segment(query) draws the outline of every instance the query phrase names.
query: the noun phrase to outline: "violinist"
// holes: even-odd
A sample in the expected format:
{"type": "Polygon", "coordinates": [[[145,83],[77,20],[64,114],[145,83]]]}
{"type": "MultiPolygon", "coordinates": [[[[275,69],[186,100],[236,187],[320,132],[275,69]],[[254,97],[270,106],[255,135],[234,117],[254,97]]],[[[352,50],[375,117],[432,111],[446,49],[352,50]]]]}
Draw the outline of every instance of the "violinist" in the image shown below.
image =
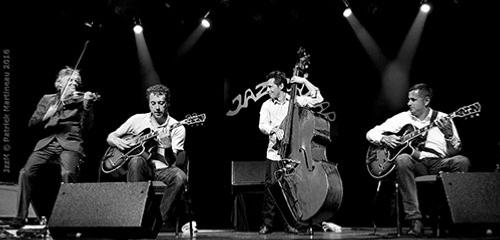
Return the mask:
{"type": "Polygon", "coordinates": [[[92,107],[94,102],[98,99],[98,95],[90,92],[80,93],[75,90],[81,83],[81,77],[78,70],[67,67],[60,70],[54,83],[57,93],[43,95],[28,123],[29,128],[33,131],[40,132],[41,136],[24,166],[20,171],[19,178],[19,199],[16,225],[22,225],[26,223],[30,202],[40,220],[44,216],[48,219],[57,195],[61,180],[66,183],[78,181],[79,173],[79,165],[85,156],[84,147],[84,135],[92,123],[93,116],[92,107]],[[47,171],[52,169],[56,171],[47,171]]]}
{"type": "MultiPolygon", "coordinates": [[[[259,127],[261,132],[269,136],[269,143],[267,149],[267,155],[265,181],[266,188],[274,184],[277,180],[274,173],[280,169],[279,162],[281,158],[276,147],[277,142],[283,138],[284,130],[279,127],[285,118],[287,114],[290,96],[287,92],[288,81],[291,83],[303,84],[307,89],[309,93],[295,98],[297,104],[302,107],[308,106],[311,107],[323,101],[323,99],[318,88],[316,87],[305,78],[294,75],[291,79],[287,79],[285,73],[278,71],[272,71],[266,76],[267,82],[267,92],[271,98],[264,102],[260,110],[259,127]]],[[[273,223],[276,212],[276,205],[269,191],[265,191],[262,212],[263,221],[258,234],[267,234],[273,231],[273,223]]],[[[285,221],[284,231],[290,233],[295,234],[299,233],[297,229],[285,221]]]]}

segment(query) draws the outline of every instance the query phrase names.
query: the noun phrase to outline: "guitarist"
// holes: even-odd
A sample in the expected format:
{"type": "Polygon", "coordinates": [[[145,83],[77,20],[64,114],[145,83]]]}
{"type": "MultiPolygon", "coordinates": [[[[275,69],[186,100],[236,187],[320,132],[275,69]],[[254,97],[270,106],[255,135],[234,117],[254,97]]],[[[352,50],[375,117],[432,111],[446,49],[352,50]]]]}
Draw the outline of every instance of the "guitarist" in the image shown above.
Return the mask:
{"type": "Polygon", "coordinates": [[[427,134],[418,148],[413,150],[411,154],[407,153],[402,153],[396,157],[396,167],[395,171],[401,192],[405,215],[405,219],[410,221],[410,226],[409,235],[418,236],[423,236],[423,231],[422,216],[419,209],[415,177],[422,175],[436,174],[440,171],[455,172],[467,172],[470,164],[468,158],[458,154],[461,149],[461,141],[455,126],[452,120],[448,118],[444,118],[447,114],[433,110],[430,106],[432,95],[432,91],[431,87],[424,83],[420,83],[411,87],[408,92],[408,103],[409,110],[400,113],[388,119],[380,125],[376,126],[367,132],[366,136],[368,141],[375,144],[381,144],[389,148],[396,148],[402,144],[400,137],[396,135],[390,135],[384,134],[390,132],[395,133],[401,130],[405,125],[410,124],[417,128],[421,128],[430,124],[437,118],[436,127],[430,128],[427,134]]]}
{"type": "MultiPolygon", "coordinates": [[[[150,140],[147,145],[152,146],[151,150],[140,155],[130,157],[128,161],[123,167],[126,171],[126,177],[128,182],[146,181],[153,180],[161,181],[165,183],[167,187],[160,203],[160,208],[162,219],[164,223],[173,216],[173,204],[179,196],[187,181],[187,177],[184,171],[175,166],[175,160],[178,156],[182,156],[184,151],[185,129],[183,125],[171,129],[164,134],[160,134],[157,138],[150,140]]],[[[157,84],[149,87],[146,91],[150,112],[146,113],[135,114],[128,119],[117,129],[109,134],[107,138],[108,144],[123,151],[135,146],[131,142],[123,138],[125,135],[138,135],[146,129],[155,131],[175,125],[179,122],[168,114],[168,108],[170,104],[170,91],[165,85],[157,84]]]]}

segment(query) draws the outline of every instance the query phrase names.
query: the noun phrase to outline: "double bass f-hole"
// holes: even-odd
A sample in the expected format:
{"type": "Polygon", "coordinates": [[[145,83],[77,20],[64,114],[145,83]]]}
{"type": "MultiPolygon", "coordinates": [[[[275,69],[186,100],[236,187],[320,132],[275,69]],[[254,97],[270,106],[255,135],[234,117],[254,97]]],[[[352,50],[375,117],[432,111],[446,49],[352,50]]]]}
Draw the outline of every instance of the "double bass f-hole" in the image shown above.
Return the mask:
{"type": "Polygon", "coordinates": [[[313,171],[314,169],[314,167],[310,161],[310,160],[307,156],[306,150],[302,147],[299,150],[300,154],[301,152],[305,160],[306,166],[309,171],[313,171]]]}

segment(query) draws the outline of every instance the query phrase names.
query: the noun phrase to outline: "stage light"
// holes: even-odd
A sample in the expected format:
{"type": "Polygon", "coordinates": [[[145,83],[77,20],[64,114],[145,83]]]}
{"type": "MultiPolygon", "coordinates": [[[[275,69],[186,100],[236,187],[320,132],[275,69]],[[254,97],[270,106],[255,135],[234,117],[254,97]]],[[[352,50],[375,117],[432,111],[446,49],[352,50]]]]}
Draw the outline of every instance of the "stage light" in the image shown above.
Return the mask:
{"type": "Polygon", "coordinates": [[[208,16],[210,12],[209,10],[204,16],[201,21],[201,26],[203,26],[205,28],[209,28],[211,25],[210,21],[208,17],[208,16]]]}
{"type": "Polygon", "coordinates": [[[345,8],[343,12],[343,16],[346,18],[352,15],[352,11],[349,4],[347,0],[343,0],[343,2],[345,6],[345,8]]]}
{"type": "Polygon", "coordinates": [[[140,19],[137,17],[135,17],[134,20],[134,24],[133,31],[137,34],[142,33],[143,29],[140,19]]]}
{"type": "Polygon", "coordinates": [[[138,25],[135,25],[133,29],[136,34],[138,34],[142,32],[143,30],[142,26],[138,25]]]}
{"type": "Polygon", "coordinates": [[[343,13],[343,16],[347,18],[348,17],[352,15],[352,10],[350,8],[346,8],[343,13]]]}
{"type": "Polygon", "coordinates": [[[431,7],[431,6],[428,2],[427,0],[423,0],[421,3],[420,10],[421,11],[425,13],[428,13],[430,11],[431,7]]]}
{"type": "Polygon", "coordinates": [[[84,24],[86,27],[91,28],[93,27],[94,23],[93,21],[86,21],[84,24]]]}
{"type": "Polygon", "coordinates": [[[204,28],[209,28],[211,24],[210,23],[208,19],[202,19],[201,24],[204,28]]]}
{"type": "Polygon", "coordinates": [[[420,10],[425,13],[429,12],[431,8],[432,7],[428,4],[426,3],[422,5],[421,4],[420,10]]]}

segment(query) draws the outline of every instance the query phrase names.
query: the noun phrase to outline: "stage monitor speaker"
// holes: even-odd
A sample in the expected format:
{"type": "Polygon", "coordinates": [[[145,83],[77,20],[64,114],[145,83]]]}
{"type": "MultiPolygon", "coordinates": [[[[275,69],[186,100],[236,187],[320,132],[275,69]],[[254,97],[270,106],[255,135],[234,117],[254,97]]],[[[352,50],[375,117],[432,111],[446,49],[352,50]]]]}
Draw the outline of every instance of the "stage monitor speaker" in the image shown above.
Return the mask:
{"type": "Polygon", "coordinates": [[[231,181],[233,200],[233,211],[232,220],[234,229],[239,231],[258,230],[261,219],[260,218],[260,208],[255,208],[255,206],[260,207],[262,206],[262,195],[264,191],[264,185],[266,169],[266,161],[231,161],[231,181]],[[247,212],[247,206],[253,206],[249,208],[247,212]]]}
{"type": "Polygon", "coordinates": [[[231,164],[231,182],[232,186],[256,185],[263,185],[265,178],[266,166],[265,161],[232,161],[231,164]]]}
{"type": "MultiPolygon", "coordinates": [[[[2,183],[0,186],[0,219],[12,219],[17,217],[18,202],[19,192],[19,185],[12,183],[2,183]]],[[[36,215],[30,203],[29,209],[29,213],[28,218],[36,218],[36,215]]]]}
{"type": "Polygon", "coordinates": [[[120,182],[102,182],[100,183],[70,183],[62,184],[56,200],[55,205],[48,224],[51,235],[55,238],[71,238],[75,237],[84,238],[92,237],[133,238],[156,238],[161,226],[161,220],[158,201],[154,197],[154,193],[150,182],[136,182],[132,183],[120,182]]]}
{"type": "Polygon", "coordinates": [[[500,224],[500,173],[494,172],[470,172],[468,173],[445,173],[441,174],[442,183],[445,191],[446,198],[449,208],[451,216],[451,221],[456,224],[464,224],[468,223],[481,224],[500,224]]]}

